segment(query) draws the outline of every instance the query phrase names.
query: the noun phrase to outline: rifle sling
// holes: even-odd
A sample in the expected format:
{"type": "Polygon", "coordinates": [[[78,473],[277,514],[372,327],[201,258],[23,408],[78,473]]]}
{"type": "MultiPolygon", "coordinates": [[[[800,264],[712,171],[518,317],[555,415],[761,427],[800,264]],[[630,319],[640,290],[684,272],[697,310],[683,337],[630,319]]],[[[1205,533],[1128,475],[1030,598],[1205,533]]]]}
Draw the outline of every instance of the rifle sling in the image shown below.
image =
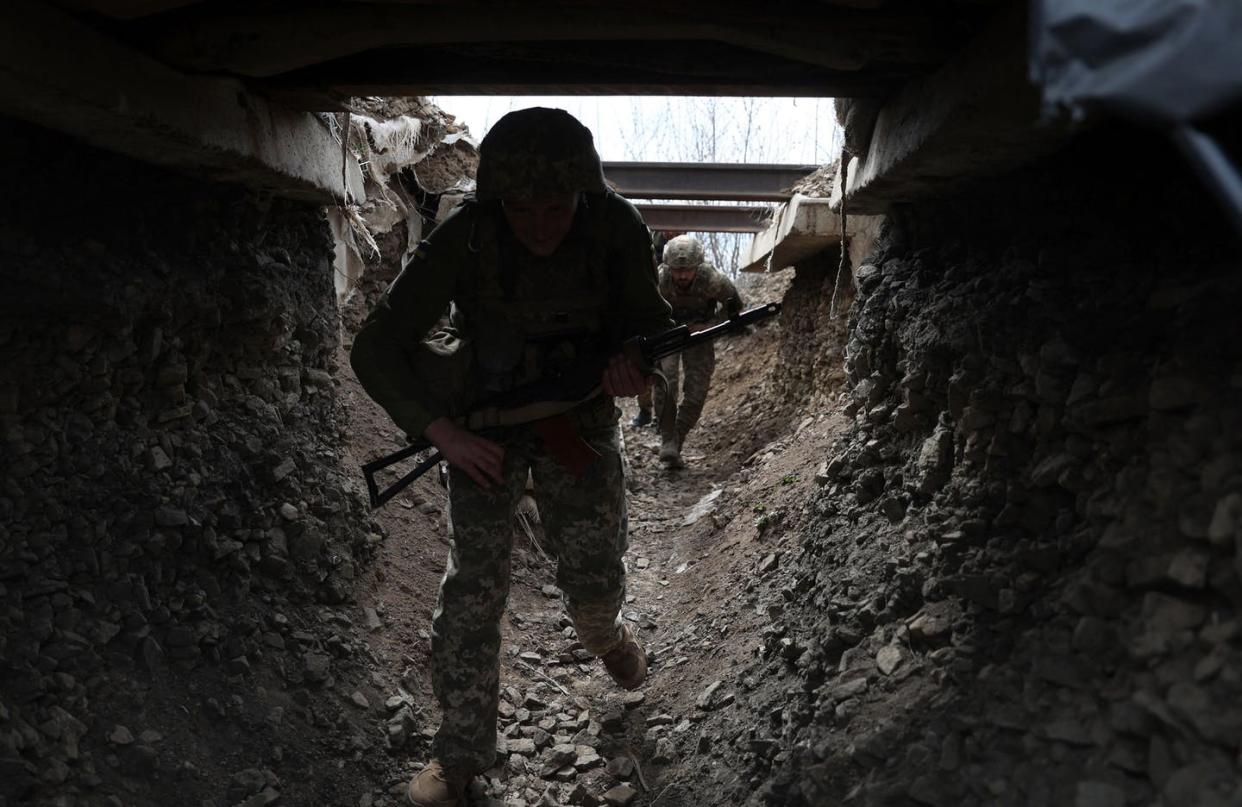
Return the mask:
{"type": "Polygon", "coordinates": [[[486,406],[473,410],[466,416],[462,425],[467,429],[475,432],[499,427],[526,424],[565,414],[581,404],[587,402],[601,393],[602,388],[598,386],[580,399],[565,401],[537,401],[511,408],[503,408],[486,406]]]}

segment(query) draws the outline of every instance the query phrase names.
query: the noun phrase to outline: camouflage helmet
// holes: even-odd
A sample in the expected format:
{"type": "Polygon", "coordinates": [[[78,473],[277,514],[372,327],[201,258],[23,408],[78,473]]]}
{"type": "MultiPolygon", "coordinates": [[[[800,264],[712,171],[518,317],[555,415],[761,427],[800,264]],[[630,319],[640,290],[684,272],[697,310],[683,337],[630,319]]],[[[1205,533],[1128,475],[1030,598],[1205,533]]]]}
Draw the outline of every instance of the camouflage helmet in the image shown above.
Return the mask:
{"type": "Polygon", "coordinates": [[[663,260],[666,265],[673,268],[696,268],[705,262],[705,250],[701,242],[693,236],[687,235],[680,235],[668,241],[664,249],[663,260]]]}
{"type": "Polygon", "coordinates": [[[529,199],[552,194],[577,191],[602,194],[605,190],[602,165],[589,130],[564,110],[535,107],[511,112],[497,121],[481,142],[476,184],[476,197],[483,202],[502,198],[529,199]]]}

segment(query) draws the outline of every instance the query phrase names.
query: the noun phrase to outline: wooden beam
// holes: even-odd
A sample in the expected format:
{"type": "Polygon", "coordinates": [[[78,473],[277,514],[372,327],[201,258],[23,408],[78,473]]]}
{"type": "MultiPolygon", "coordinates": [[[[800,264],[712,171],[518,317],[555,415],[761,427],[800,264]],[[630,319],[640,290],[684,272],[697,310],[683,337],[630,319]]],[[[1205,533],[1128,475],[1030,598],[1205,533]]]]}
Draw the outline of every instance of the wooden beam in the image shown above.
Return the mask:
{"type": "Polygon", "coordinates": [[[296,198],[328,204],[340,198],[346,186],[354,199],[365,198],[361,171],[355,160],[343,157],[340,145],[319,118],[271,102],[252,93],[233,79],[188,77],[129,49],[60,11],[32,0],[12,0],[0,5],[0,99],[4,113],[64,132],[100,147],[209,178],[240,182],[296,198]]]}
{"type": "Polygon", "coordinates": [[[58,5],[80,11],[84,11],[118,19],[133,19],[181,8],[202,2],[202,0],[59,0],[58,5]]]}
{"type": "Polygon", "coordinates": [[[821,97],[835,95],[874,97],[887,95],[910,75],[891,71],[833,71],[793,63],[719,45],[715,50],[687,54],[660,48],[659,43],[637,43],[603,52],[593,43],[578,42],[532,48],[519,43],[482,49],[465,49],[451,46],[388,50],[365,54],[285,75],[262,84],[267,91],[296,94],[302,98],[386,95],[572,94],[601,95],[709,95],[821,97]]]}
{"type": "Polygon", "coordinates": [[[603,7],[561,6],[536,12],[529,7],[502,5],[484,9],[467,5],[423,6],[351,3],[338,5],[239,15],[194,15],[149,27],[142,36],[162,59],[184,69],[203,72],[228,71],[250,77],[269,77],[355,54],[386,48],[468,43],[588,41],[619,44],[628,40],[673,42],[685,40],[718,41],[812,65],[839,70],[858,70],[865,62],[862,52],[866,44],[850,33],[855,26],[833,26],[812,21],[759,23],[752,19],[725,23],[712,13],[686,17],[665,12],[654,17],[644,9],[613,5],[603,7]],[[480,26],[480,15],[485,15],[487,24],[480,26]]]}

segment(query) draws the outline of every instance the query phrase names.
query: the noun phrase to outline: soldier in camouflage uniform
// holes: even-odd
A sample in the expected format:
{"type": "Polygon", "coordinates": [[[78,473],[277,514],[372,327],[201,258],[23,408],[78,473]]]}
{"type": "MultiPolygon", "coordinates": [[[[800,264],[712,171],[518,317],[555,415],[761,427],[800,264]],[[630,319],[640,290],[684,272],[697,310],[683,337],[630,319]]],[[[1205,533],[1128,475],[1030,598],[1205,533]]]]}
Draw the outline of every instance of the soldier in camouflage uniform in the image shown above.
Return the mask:
{"type": "Polygon", "coordinates": [[[432,649],[433,687],[443,713],[430,764],[409,784],[409,801],[423,807],[451,807],[459,802],[471,777],[494,763],[499,685],[500,623],[507,596],[515,509],[530,473],[537,487],[543,527],[557,554],[557,582],[583,648],[600,658],[612,678],[628,690],[639,686],[646,676],[646,654],[619,612],[625,599],[626,501],[614,396],[636,396],[648,383],[638,367],[618,351],[622,340],[672,328],[668,304],[659,296],[650,241],[642,219],[632,205],[606,188],[590,132],[565,111],[535,108],[510,113],[497,122],[481,143],[476,198],[465,202],[427,237],[358,333],[350,360],[366,390],[407,433],[424,435],[449,461],[450,552],[433,619],[432,649]],[[601,392],[566,413],[573,432],[598,455],[581,474],[563,466],[545,421],[500,427],[486,438],[461,428],[434,393],[441,385],[416,371],[425,336],[451,300],[453,326],[463,338],[475,400],[554,376],[576,356],[604,352],[613,357],[601,379],[601,392]]]}
{"type": "MultiPolygon", "coordinates": [[[[742,301],[734,284],[705,260],[705,249],[697,239],[689,235],[679,235],[665,245],[663,262],[659,268],[659,289],[672,306],[674,319],[694,331],[701,330],[719,321],[721,312],[733,317],[742,310],[742,301]]],[[[660,461],[670,468],[682,468],[681,447],[701,414],[708,392],[715,364],[714,345],[709,342],[661,360],[660,370],[668,382],[666,390],[656,384],[654,402],[662,437],[660,461]],[[679,376],[684,365],[683,397],[678,404],[679,376]]]]}
{"type": "MultiPolygon", "coordinates": [[[[631,421],[631,426],[640,427],[652,423],[654,406],[652,386],[649,386],[644,392],[637,397],[638,411],[631,421]]],[[[665,245],[672,239],[684,234],[677,231],[653,231],[652,236],[653,253],[658,256],[663,255],[665,245]]]]}

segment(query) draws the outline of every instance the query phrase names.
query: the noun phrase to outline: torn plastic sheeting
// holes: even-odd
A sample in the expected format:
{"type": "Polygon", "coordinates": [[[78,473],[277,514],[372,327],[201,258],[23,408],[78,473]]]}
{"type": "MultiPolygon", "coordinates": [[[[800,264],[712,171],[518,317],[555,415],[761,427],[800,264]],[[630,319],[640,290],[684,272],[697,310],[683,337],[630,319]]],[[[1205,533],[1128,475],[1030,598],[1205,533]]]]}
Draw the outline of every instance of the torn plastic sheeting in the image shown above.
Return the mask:
{"type": "Polygon", "coordinates": [[[1094,105],[1124,114],[1168,122],[1185,122],[1209,116],[1242,99],[1242,3],[1237,0],[1110,0],[1041,0],[1033,5],[1031,77],[1042,86],[1045,105],[1070,109],[1078,117],[1094,105]]]}
{"type": "Polygon", "coordinates": [[[357,247],[357,242],[352,224],[348,221],[344,209],[339,207],[325,208],[325,214],[334,240],[333,281],[338,305],[344,302],[354,288],[365,267],[365,263],[357,247]]]}
{"type": "Polygon", "coordinates": [[[1242,175],[1223,148],[1195,125],[1242,100],[1242,59],[1237,55],[1242,38],[1242,3],[1237,0],[1153,0],[1125,2],[1118,0],[1038,0],[1032,6],[1030,75],[1042,86],[1045,108],[1066,108],[1078,119],[1097,109],[1165,128],[1196,174],[1219,199],[1238,235],[1242,237],[1242,175]]]}
{"type": "Polygon", "coordinates": [[[428,152],[418,150],[417,146],[422,130],[422,122],[415,118],[406,116],[384,121],[379,121],[363,116],[357,116],[358,123],[365,132],[370,146],[369,167],[372,173],[387,177],[399,170],[424,158],[428,152]]]}

